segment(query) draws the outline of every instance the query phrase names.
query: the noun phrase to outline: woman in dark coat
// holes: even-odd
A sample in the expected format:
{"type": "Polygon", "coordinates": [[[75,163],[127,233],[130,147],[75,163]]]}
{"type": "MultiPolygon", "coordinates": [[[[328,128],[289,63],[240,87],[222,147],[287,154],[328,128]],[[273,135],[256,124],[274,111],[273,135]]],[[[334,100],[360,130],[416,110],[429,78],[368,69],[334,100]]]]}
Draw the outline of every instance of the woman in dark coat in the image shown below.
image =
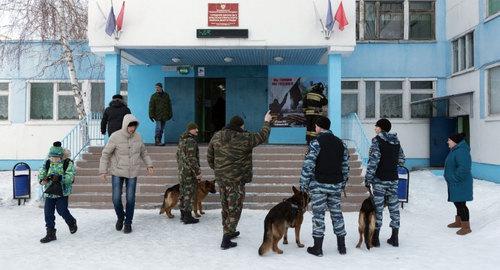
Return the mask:
{"type": "Polygon", "coordinates": [[[457,233],[459,235],[465,235],[471,232],[469,220],[469,211],[465,202],[473,200],[473,181],[471,171],[471,162],[470,149],[464,138],[466,134],[460,133],[449,136],[448,144],[450,151],[446,159],[444,175],[448,188],[448,201],[454,203],[457,210],[457,214],[455,217],[455,221],[447,226],[450,228],[461,228],[457,233]]]}

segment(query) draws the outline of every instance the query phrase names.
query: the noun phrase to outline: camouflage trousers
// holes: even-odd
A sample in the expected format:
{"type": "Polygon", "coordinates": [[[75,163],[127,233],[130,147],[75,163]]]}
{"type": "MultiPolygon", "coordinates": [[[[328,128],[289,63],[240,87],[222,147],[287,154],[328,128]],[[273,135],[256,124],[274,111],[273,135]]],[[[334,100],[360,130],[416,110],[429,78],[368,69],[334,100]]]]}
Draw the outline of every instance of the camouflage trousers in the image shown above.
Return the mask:
{"type": "Polygon", "coordinates": [[[397,193],[398,185],[398,181],[383,181],[376,179],[375,180],[372,185],[374,202],[376,210],[376,228],[380,229],[382,226],[384,203],[386,199],[390,215],[391,222],[390,223],[390,227],[395,228],[400,228],[400,222],[399,201],[397,193]]]}
{"type": "Polygon", "coordinates": [[[188,211],[192,211],[195,200],[197,184],[197,178],[191,175],[182,175],[181,173],[180,178],[180,189],[179,187],[180,195],[180,200],[179,209],[181,210],[188,211]]]}
{"type": "Polygon", "coordinates": [[[222,209],[222,220],[223,230],[224,234],[234,233],[235,231],[241,216],[243,206],[243,202],[245,197],[245,186],[238,183],[234,184],[219,183],[220,190],[220,194],[222,209]]]}
{"type": "Polygon", "coordinates": [[[325,212],[329,210],[335,235],[340,236],[345,236],[346,234],[343,216],[341,206],[342,184],[333,184],[329,185],[321,184],[321,187],[317,187],[311,190],[311,197],[313,217],[312,219],[313,227],[313,237],[323,237],[325,230],[325,212]]]}

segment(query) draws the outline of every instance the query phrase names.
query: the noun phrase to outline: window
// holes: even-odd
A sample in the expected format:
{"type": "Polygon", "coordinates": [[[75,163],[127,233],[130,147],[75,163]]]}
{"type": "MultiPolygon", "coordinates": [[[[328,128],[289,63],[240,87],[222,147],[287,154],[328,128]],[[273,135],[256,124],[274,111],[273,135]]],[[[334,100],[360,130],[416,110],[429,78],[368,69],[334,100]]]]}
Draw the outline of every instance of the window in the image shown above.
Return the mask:
{"type": "Polygon", "coordinates": [[[498,66],[488,70],[488,84],[489,106],[489,114],[492,115],[496,114],[500,114],[500,66],[498,66]]]}
{"type": "MultiPolygon", "coordinates": [[[[70,83],[64,82],[59,83],[47,82],[36,82],[30,84],[30,113],[29,118],[32,120],[51,120],[55,119],[60,120],[74,120],[78,119],[78,115],[75,102],[72,88],[70,83]]],[[[78,87],[82,87],[81,82],[78,87]]]]}
{"type": "Polygon", "coordinates": [[[500,12],[500,0],[488,0],[488,16],[490,16],[495,14],[499,12],[500,12]]]}
{"type": "Polygon", "coordinates": [[[405,39],[414,40],[435,40],[435,0],[358,0],[356,3],[356,13],[357,19],[356,34],[358,40],[401,40],[405,39]],[[409,6],[405,11],[405,5],[409,6]]]}
{"type": "Polygon", "coordinates": [[[102,113],[104,110],[105,106],[104,102],[105,96],[105,90],[104,83],[98,83],[95,82],[91,83],[91,112],[96,113],[102,113]]]}
{"type": "Polygon", "coordinates": [[[409,39],[418,40],[431,40],[435,39],[434,29],[435,11],[435,3],[431,1],[427,2],[419,1],[410,1],[409,6],[409,21],[409,39]]]}
{"type": "MultiPolygon", "coordinates": [[[[433,81],[410,81],[411,89],[411,102],[432,98],[434,91],[433,81]]],[[[429,103],[424,103],[411,106],[411,118],[428,118],[432,117],[432,105],[429,103]]]]}
{"type": "Polygon", "coordinates": [[[346,115],[352,113],[358,113],[358,82],[356,81],[342,81],[341,85],[342,91],[341,99],[342,105],[342,115],[346,115]]]}
{"type": "Polygon", "coordinates": [[[32,83],[30,91],[30,119],[35,120],[46,120],[53,119],[54,94],[53,87],[53,83],[32,83]]]}
{"type": "Polygon", "coordinates": [[[365,83],[366,91],[366,95],[365,93],[366,99],[365,103],[366,107],[366,118],[375,118],[376,102],[376,100],[375,81],[366,81],[365,83]]]}
{"type": "Polygon", "coordinates": [[[364,5],[365,9],[365,14],[364,18],[365,20],[364,39],[385,39],[387,40],[403,39],[404,35],[404,24],[403,1],[365,1],[364,5]]]}
{"type": "Polygon", "coordinates": [[[0,121],[4,120],[8,120],[8,103],[9,87],[9,83],[5,82],[0,82],[0,121]]]}
{"type": "MultiPolygon", "coordinates": [[[[105,83],[101,82],[92,82],[91,85],[91,112],[98,113],[103,113],[104,110],[107,105],[106,103],[105,105],[105,83]]],[[[128,97],[128,83],[123,81],[120,85],[120,93],[123,97],[124,102],[127,103],[128,97]]]]}
{"type": "Polygon", "coordinates": [[[474,67],[474,39],[473,32],[467,34],[452,41],[452,50],[453,62],[452,60],[453,73],[459,72],[474,67]]]}
{"type": "Polygon", "coordinates": [[[380,117],[385,118],[403,118],[403,100],[402,81],[380,81],[380,117]]]}

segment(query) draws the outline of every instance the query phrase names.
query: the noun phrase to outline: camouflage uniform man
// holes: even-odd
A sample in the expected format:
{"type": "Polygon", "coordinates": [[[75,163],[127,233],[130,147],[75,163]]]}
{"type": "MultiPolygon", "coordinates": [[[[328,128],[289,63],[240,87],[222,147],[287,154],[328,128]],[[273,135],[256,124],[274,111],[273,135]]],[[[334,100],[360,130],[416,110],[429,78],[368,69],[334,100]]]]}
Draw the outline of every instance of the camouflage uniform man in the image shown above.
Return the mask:
{"type": "Polygon", "coordinates": [[[369,158],[367,170],[365,178],[365,184],[369,189],[372,185],[373,194],[373,198],[376,210],[376,227],[372,241],[373,246],[380,247],[379,234],[382,223],[382,217],[385,199],[387,198],[387,204],[389,209],[391,221],[390,225],[392,229],[392,236],[386,241],[395,247],[399,246],[398,235],[400,224],[399,202],[397,193],[398,185],[398,165],[404,165],[405,156],[396,133],[388,133],[391,129],[391,124],[389,120],[385,119],[380,119],[375,126],[376,137],[372,139],[372,143],[369,154],[369,158]]]}
{"type": "Polygon", "coordinates": [[[237,246],[230,240],[240,235],[236,229],[241,215],[245,193],[245,184],[252,181],[252,152],[253,148],[265,142],[269,138],[271,116],[269,111],[264,118],[264,124],[261,130],[257,133],[251,133],[244,130],[244,122],[241,117],[235,116],[231,119],[230,124],[214,135],[209,143],[207,156],[209,165],[215,172],[215,177],[220,189],[220,193],[222,209],[223,239],[221,245],[222,250],[237,246]]]}
{"type": "Polygon", "coordinates": [[[185,224],[199,223],[199,220],[192,217],[192,207],[194,204],[196,193],[197,181],[201,178],[201,174],[199,158],[199,150],[196,138],[198,134],[198,127],[196,123],[189,123],[186,132],[181,135],[179,142],[177,153],[178,172],[180,185],[180,203],[179,207],[181,212],[181,221],[185,224]]]}
{"type": "Polygon", "coordinates": [[[315,126],[315,122],[318,117],[323,115],[323,111],[322,107],[328,105],[328,101],[323,93],[324,87],[322,83],[317,83],[312,86],[311,92],[307,93],[303,102],[303,109],[305,114],[306,120],[306,125],[307,131],[306,136],[306,140],[308,144],[316,137],[315,126]]]}
{"type": "Polygon", "coordinates": [[[346,254],[345,239],[346,232],[341,207],[341,195],[347,183],[349,174],[349,150],[345,144],[329,130],[330,126],[330,120],[323,116],[321,116],[316,120],[315,129],[318,134],[316,138],[312,140],[309,146],[309,151],[305,158],[304,164],[302,169],[300,182],[301,190],[309,193],[311,198],[313,215],[313,232],[314,246],[307,249],[307,253],[318,256],[323,256],[322,245],[325,228],[324,220],[325,216],[325,212],[328,208],[332,220],[334,232],[337,237],[337,246],[340,254],[346,254]]]}

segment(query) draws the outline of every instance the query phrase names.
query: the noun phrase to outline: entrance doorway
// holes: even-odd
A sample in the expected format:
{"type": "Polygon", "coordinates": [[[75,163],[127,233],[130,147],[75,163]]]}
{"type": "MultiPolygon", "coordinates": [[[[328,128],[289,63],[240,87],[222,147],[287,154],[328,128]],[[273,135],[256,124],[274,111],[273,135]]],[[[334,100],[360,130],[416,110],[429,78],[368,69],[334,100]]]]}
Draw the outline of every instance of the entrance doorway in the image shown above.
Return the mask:
{"type": "Polygon", "coordinates": [[[470,144],[470,120],[468,114],[463,116],[451,117],[434,117],[430,119],[430,167],[444,167],[445,159],[449,152],[447,141],[449,136],[455,133],[465,133],[465,140],[470,144]]]}
{"type": "Polygon", "coordinates": [[[196,100],[196,121],[199,126],[199,141],[205,143],[209,142],[215,132],[216,132],[223,128],[226,123],[226,82],[225,78],[198,78],[196,81],[196,92],[195,96],[196,100]]]}

